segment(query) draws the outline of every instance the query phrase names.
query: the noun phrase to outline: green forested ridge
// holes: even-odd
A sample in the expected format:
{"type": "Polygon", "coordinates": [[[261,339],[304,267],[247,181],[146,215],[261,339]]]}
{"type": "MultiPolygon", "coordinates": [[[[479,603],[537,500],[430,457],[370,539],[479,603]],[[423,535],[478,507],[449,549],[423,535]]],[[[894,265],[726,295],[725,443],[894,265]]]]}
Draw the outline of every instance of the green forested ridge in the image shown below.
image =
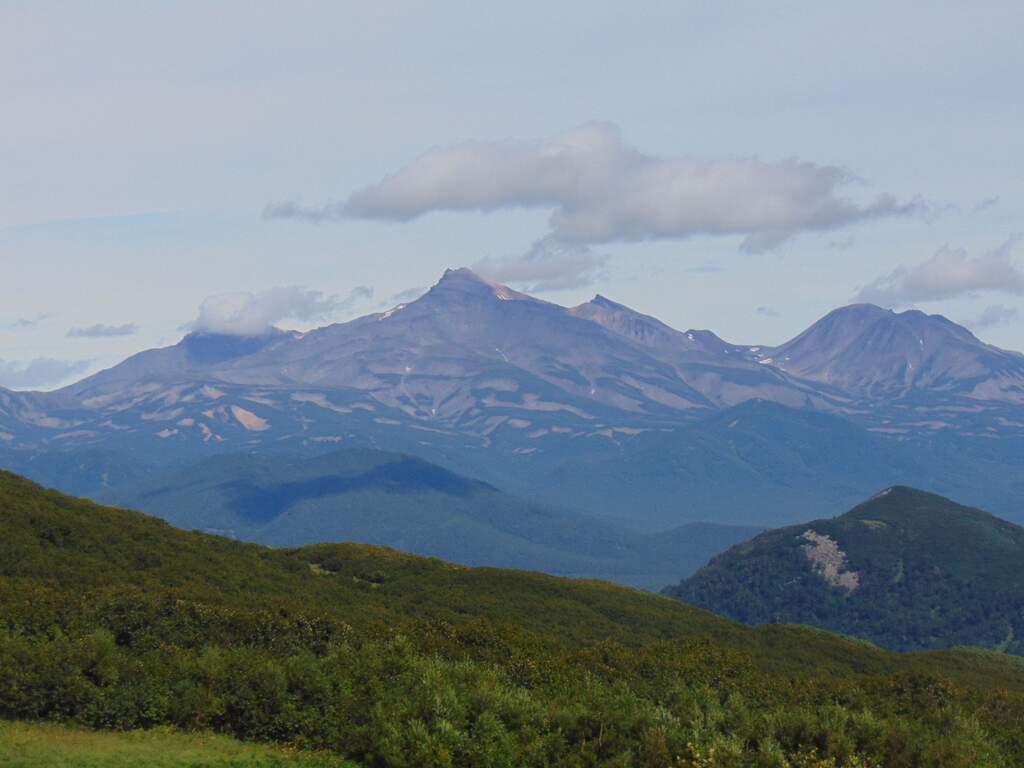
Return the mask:
{"type": "Polygon", "coordinates": [[[949,651],[903,656],[805,627],[775,627],[753,630],[663,597],[596,582],[575,582],[536,574],[462,567],[367,546],[335,544],[279,551],[176,529],[136,513],[75,500],[0,472],[0,715],[8,719],[59,721],[107,730],[167,725],[332,752],[361,764],[387,766],[639,765],[644,766],[1015,766],[1024,762],[1024,666],[1004,656],[980,651],[949,651]]]}
{"type": "Polygon", "coordinates": [[[838,517],[770,531],[728,550],[668,594],[747,623],[800,622],[867,639],[885,647],[898,650],[938,649],[955,645],[971,645],[1024,655],[1024,528],[941,497],[905,487],[893,487],[838,517]],[[842,571],[857,575],[854,589],[829,583],[814,567],[807,555],[807,530],[831,538],[844,556],[842,571]]]}

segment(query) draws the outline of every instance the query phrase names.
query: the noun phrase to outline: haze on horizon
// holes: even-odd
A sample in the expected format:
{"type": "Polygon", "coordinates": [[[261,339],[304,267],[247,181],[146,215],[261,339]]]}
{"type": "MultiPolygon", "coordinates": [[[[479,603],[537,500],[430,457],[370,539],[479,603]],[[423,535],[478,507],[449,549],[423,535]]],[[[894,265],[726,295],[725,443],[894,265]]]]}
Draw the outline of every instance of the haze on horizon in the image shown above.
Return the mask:
{"type": "Polygon", "coordinates": [[[149,5],[35,3],[0,7],[0,96],[12,106],[0,127],[0,265],[0,387],[50,388],[229,317],[248,317],[301,329],[393,306],[435,282],[445,268],[463,266],[565,306],[602,294],[680,328],[705,327],[736,343],[780,343],[841,304],[860,301],[943,314],[1003,348],[1024,349],[1024,246],[1019,243],[1024,182],[1014,162],[1024,148],[1024,109],[1014,95],[1024,58],[1016,38],[1024,14],[1016,3],[945,5],[869,3],[842,9],[805,4],[672,7],[626,12],[609,3],[466,8],[456,3],[274,6],[236,3],[149,5]]]}

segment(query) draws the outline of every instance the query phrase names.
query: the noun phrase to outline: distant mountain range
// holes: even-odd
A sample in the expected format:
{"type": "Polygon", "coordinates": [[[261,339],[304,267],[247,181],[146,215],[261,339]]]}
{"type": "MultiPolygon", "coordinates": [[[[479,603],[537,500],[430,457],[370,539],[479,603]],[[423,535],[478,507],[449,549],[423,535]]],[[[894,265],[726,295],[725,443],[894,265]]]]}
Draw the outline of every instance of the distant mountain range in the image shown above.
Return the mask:
{"type": "Polygon", "coordinates": [[[254,338],[192,333],[171,347],[149,350],[54,393],[0,392],[0,464],[70,492],[96,496],[125,483],[227,452],[263,452],[306,457],[343,447],[371,448],[414,455],[518,495],[599,516],[643,530],[665,529],[698,519],[769,526],[801,519],[809,508],[835,513],[883,486],[901,483],[928,488],[1011,516],[1024,510],[1024,481],[1017,470],[1024,451],[1024,356],[992,347],[943,317],[857,305],[834,311],[791,341],[777,347],[729,344],[707,330],[681,331],[601,296],[573,309],[542,301],[460,270],[450,270],[421,298],[388,311],[303,333],[275,331],[254,338]]]}
{"type": "Polygon", "coordinates": [[[632,532],[579,514],[550,508],[510,496],[483,482],[465,478],[417,458],[368,449],[345,449],[298,461],[285,456],[227,453],[131,482],[100,495],[102,500],[154,514],[183,529],[196,529],[278,547],[344,541],[381,545],[470,565],[487,565],[540,571],[570,577],[597,578],[654,590],[694,572],[714,555],[761,532],[759,528],[693,522],[672,531],[655,535],[632,532]]]}
{"type": "Polygon", "coordinates": [[[770,531],[728,550],[679,585],[665,590],[667,594],[749,624],[780,623],[808,624],[863,638],[894,650],[918,650],[973,645],[1024,655],[1024,528],[941,497],[904,487],[893,487],[842,515],[770,531]]]}

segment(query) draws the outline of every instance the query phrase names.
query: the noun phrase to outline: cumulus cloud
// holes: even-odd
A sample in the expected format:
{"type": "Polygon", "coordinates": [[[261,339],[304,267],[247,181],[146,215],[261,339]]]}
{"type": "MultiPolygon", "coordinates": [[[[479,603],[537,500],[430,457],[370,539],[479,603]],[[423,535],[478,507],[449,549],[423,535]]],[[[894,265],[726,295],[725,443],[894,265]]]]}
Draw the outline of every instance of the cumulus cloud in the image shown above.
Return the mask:
{"type": "Polygon", "coordinates": [[[930,259],[911,267],[900,267],[861,288],[855,299],[890,306],[899,306],[916,302],[944,300],[984,292],[1024,293],[1024,272],[1013,262],[1012,251],[1019,238],[1013,238],[994,249],[973,258],[962,248],[941,247],[930,259]]]}
{"type": "Polygon", "coordinates": [[[80,360],[70,361],[41,357],[24,362],[4,361],[0,360],[0,386],[12,389],[33,389],[54,386],[76,375],[84,372],[92,362],[88,360],[80,360]]]}
{"type": "Polygon", "coordinates": [[[268,218],[297,218],[316,222],[349,218],[370,218],[407,221],[434,211],[490,211],[513,208],[550,209],[550,239],[580,244],[686,238],[700,234],[743,236],[742,248],[751,252],[771,249],[800,232],[834,229],[868,219],[906,215],[922,208],[918,201],[902,202],[888,195],[860,203],[842,193],[854,180],[845,169],[792,159],[772,163],[756,159],[708,160],[647,155],[626,144],[614,124],[592,123],[548,139],[522,142],[470,142],[431,150],[378,183],[355,191],[347,200],[311,209],[291,201],[269,205],[264,212],[268,218]]]}
{"type": "Polygon", "coordinates": [[[975,329],[984,329],[1010,322],[1018,318],[1020,314],[1016,308],[1000,305],[991,305],[985,308],[978,317],[967,323],[968,326],[975,329]]]}
{"type": "Polygon", "coordinates": [[[490,257],[479,261],[471,267],[477,273],[495,282],[512,284],[530,292],[540,292],[578,288],[593,283],[602,273],[607,260],[606,256],[594,253],[588,246],[574,243],[563,243],[551,238],[545,238],[538,241],[523,255],[498,258],[490,257]]]}
{"type": "Polygon", "coordinates": [[[128,323],[120,325],[96,324],[85,327],[78,327],[72,328],[67,332],[67,336],[73,338],[96,338],[119,337],[134,335],[138,330],[137,324],[133,323],[128,323]]]}
{"type": "Polygon", "coordinates": [[[275,287],[261,293],[239,292],[219,294],[206,298],[200,306],[198,317],[184,328],[188,330],[243,336],[258,336],[270,331],[276,323],[286,320],[305,321],[316,321],[350,308],[363,299],[373,298],[373,289],[365,286],[355,287],[346,297],[328,296],[319,291],[305,289],[297,286],[275,287]]]}

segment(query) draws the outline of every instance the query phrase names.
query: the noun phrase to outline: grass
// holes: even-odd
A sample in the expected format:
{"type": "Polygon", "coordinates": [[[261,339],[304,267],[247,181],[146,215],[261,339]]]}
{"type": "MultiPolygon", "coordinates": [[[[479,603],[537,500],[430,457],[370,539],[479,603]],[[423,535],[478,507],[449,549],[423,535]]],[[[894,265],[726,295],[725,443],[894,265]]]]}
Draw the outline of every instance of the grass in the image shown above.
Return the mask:
{"type": "Polygon", "coordinates": [[[280,748],[243,743],[227,737],[204,733],[181,733],[168,728],[123,732],[100,732],[49,724],[0,721],[0,765],[4,768],[49,768],[53,766],[64,768],[134,768],[140,765],[155,768],[350,768],[355,764],[325,755],[293,752],[280,748]]]}

